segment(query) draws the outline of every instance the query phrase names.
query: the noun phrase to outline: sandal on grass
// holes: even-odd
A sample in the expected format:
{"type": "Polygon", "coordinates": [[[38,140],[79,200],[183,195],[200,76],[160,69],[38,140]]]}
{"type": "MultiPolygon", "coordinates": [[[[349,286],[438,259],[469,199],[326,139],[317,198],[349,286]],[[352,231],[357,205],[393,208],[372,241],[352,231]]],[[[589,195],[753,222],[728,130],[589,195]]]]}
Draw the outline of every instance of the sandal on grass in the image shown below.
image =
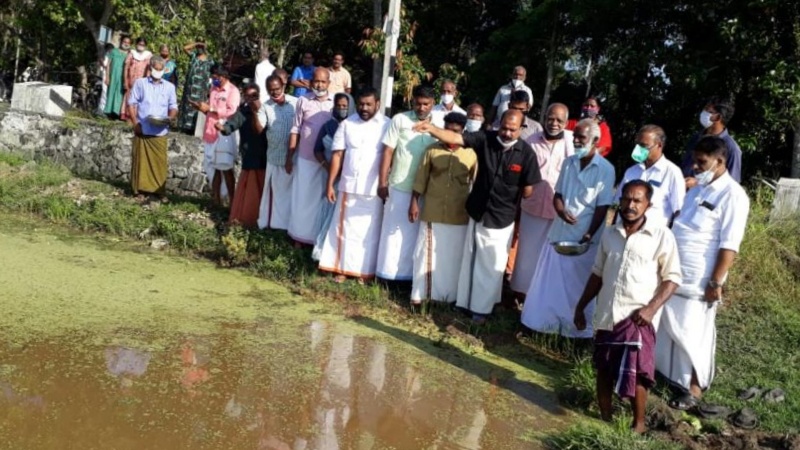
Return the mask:
{"type": "Polygon", "coordinates": [[[736,427],[748,430],[752,430],[758,426],[758,419],[755,413],[752,409],[748,408],[743,408],[733,416],[731,423],[736,427]]]}
{"type": "Polygon", "coordinates": [[[761,395],[764,390],[759,387],[753,386],[741,391],[740,392],[737,397],[740,400],[749,401],[757,399],[761,395]]]}
{"type": "Polygon", "coordinates": [[[711,419],[724,418],[729,416],[733,412],[730,408],[720,405],[716,405],[710,404],[702,403],[697,405],[697,413],[703,418],[707,419],[711,419]]]}
{"type": "Polygon", "coordinates": [[[668,405],[670,408],[682,411],[687,411],[697,406],[698,400],[697,398],[688,393],[684,393],[672,398],[668,401],[668,405]]]}
{"type": "Polygon", "coordinates": [[[776,388],[767,391],[763,395],[763,400],[768,403],[777,403],[785,401],[785,393],[781,388],[776,388]]]}

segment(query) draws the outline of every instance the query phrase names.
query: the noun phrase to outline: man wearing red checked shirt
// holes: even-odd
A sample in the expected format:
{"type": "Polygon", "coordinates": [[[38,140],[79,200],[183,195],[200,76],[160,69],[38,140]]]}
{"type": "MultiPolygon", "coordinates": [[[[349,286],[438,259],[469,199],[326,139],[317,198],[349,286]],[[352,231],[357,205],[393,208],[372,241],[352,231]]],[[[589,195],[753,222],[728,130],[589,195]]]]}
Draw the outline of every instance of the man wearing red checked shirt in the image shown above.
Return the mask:
{"type": "Polygon", "coordinates": [[[426,122],[420,122],[413,128],[418,132],[427,132],[444,143],[473,148],[477,156],[479,169],[471,192],[465,206],[470,217],[459,279],[456,302],[457,306],[471,312],[475,324],[483,324],[497,302],[501,300],[503,278],[514,227],[514,222],[521,198],[527,198],[532,195],[535,184],[542,180],[534,152],[527,143],[519,139],[524,117],[520,111],[510,110],[504,113],[498,130],[469,132],[461,134],[438,128],[426,122]]]}

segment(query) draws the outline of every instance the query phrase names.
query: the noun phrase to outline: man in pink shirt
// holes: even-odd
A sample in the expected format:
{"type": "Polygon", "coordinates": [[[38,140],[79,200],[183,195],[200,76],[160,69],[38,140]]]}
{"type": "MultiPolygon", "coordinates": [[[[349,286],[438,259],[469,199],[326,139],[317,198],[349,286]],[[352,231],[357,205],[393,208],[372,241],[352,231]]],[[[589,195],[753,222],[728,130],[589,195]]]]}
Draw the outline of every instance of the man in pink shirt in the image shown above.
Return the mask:
{"type": "Polygon", "coordinates": [[[203,136],[205,157],[204,166],[212,185],[212,200],[215,205],[220,205],[222,197],[226,195],[221,186],[224,177],[226,190],[229,199],[233,199],[235,186],[235,176],[233,170],[238,152],[235,135],[224,136],[220,134],[216,127],[217,123],[224,124],[226,120],[237,112],[241,102],[239,90],[230,80],[229,71],[219,64],[212,67],[212,87],[209,94],[209,102],[189,102],[197,109],[207,115],[203,136]]]}
{"type": "Polygon", "coordinates": [[[319,232],[317,217],[326,194],[327,171],[315,157],[314,150],[318,135],[323,126],[332,118],[333,101],[328,92],[330,72],[327,68],[316,68],[311,81],[311,92],[297,100],[294,124],[290,130],[289,145],[285,168],[288,174],[293,174],[291,205],[292,205],[288,231],[289,236],[295,241],[295,246],[313,245],[319,232]]]}
{"type": "Polygon", "coordinates": [[[543,131],[534,134],[526,140],[535,151],[543,181],[534,186],[532,197],[522,200],[519,224],[519,234],[518,247],[510,286],[520,301],[524,300],[534,274],[542,248],[548,243],[547,236],[556,214],[553,204],[554,191],[563,163],[574,151],[572,131],[565,130],[568,118],[568,108],[560,103],[553,103],[547,109],[545,126],[543,131]]]}

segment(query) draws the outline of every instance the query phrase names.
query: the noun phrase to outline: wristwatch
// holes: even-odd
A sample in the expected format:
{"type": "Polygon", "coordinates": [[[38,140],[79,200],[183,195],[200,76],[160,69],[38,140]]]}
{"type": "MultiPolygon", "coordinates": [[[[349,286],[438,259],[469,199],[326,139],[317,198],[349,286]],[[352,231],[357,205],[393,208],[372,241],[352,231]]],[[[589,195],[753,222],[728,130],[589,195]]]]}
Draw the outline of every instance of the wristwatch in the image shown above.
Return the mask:
{"type": "Polygon", "coordinates": [[[717,281],[713,280],[709,280],[708,284],[706,285],[710,288],[715,289],[722,288],[724,285],[724,283],[718,283],[717,281]]]}

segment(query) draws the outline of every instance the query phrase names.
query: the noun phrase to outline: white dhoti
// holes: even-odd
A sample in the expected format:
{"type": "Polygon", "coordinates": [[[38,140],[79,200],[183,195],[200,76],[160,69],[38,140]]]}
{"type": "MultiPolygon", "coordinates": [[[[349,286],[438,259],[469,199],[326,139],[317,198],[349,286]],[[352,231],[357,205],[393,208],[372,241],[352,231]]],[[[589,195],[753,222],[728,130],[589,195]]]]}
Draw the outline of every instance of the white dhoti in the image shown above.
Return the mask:
{"type": "Polygon", "coordinates": [[[595,304],[593,300],[586,309],[587,327],[582,332],[576,329],[573,322],[575,309],[583,293],[587,281],[590,277],[598,246],[595,244],[590,246],[588,251],[581,255],[568,256],[558,254],[552,245],[547,245],[542,250],[536,271],[528,291],[522,314],[522,323],[529,328],[539,332],[554,333],[573,338],[591,338],[593,335],[591,323],[595,304]]]}
{"type": "Polygon", "coordinates": [[[319,268],[325,271],[343,275],[358,277],[367,279],[374,277],[383,209],[383,204],[380,198],[376,196],[367,196],[340,192],[333,213],[333,217],[321,254],[319,268]]]}
{"type": "Polygon", "coordinates": [[[293,175],[291,206],[291,217],[288,229],[289,236],[296,241],[306,244],[313,245],[319,230],[317,217],[321,209],[321,202],[325,200],[325,190],[327,182],[327,172],[318,162],[297,158],[294,168],[293,175]]]}
{"type": "Polygon", "coordinates": [[[524,294],[528,292],[532,280],[534,276],[542,249],[549,244],[547,236],[554,220],[533,216],[523,212],[520,214],[519,236],[516,257],[514,265],[514,271],[510,282],[510,286],[513,291],[524,294]]]}
{"type": "Polygon", "coordinates": [[[267,164],[264,186],[259,211],[258,226],[261,230],[266,228],[273,229],[288,230],[291,212],[292,186],[293,175],[287,173],[285,167],[271,164],[267,164]]]}
{"type": "Polygon", "coordinates": [[[483,223],[477,223],[471,218],[467,229],[457,291],[457,306],[469,309],[472,313],[483,314],[490,314],[495,304],[501,301],[503,279],[508,258],[508,253],[514,229],[513,223],[505,228],[499,229],[492,229],[484,227],[483,223]]]}
{"type": "Polygon", "coordinates": [[[413,279],[411,295],[411,301],[418,302],[424,300],[431,300],[452,303],[456,301],[461,263],[464,250],[464,243],[467,231],[467,225],[454,225],[421,221],[413,257],[413,279]]]}
{"type": "MultiPolygon", "coordinates": [[[[203,146],[204,152],[203,168],[207,178],[208,186],[212,186],[213,180],[215,173],[218,169],[215,165],[217,143],[208,143],[204,142],[203,146]]],[[[227,187],[223,179],[220,186],[220,198],[226,198],[228,195],[227,187]]]]}
{"type": "Polygon", "coordinates": [[[692,376],[692,369],[696,372],[699,386],[704,390],[708,388],[713,380],[715,371],[716,330],[715,323],[717,304],[711,306],[700,297],[687,298],[679,295],[673,295],[669,301],[664,305],[656,340],[656,370],[677,385],[688,390],[692,376]]]}
{"type": "Polygon", "coordinates": [[[390,187],[389,194],[385,204],[378,255],[376,274],[380,279],[406,281],[413,279],[413,265],[414,251],[419,229],[419,221],[411,223],[408,218],[408,210],[412,194],[408,192],[403,192],[390,187]]]}

